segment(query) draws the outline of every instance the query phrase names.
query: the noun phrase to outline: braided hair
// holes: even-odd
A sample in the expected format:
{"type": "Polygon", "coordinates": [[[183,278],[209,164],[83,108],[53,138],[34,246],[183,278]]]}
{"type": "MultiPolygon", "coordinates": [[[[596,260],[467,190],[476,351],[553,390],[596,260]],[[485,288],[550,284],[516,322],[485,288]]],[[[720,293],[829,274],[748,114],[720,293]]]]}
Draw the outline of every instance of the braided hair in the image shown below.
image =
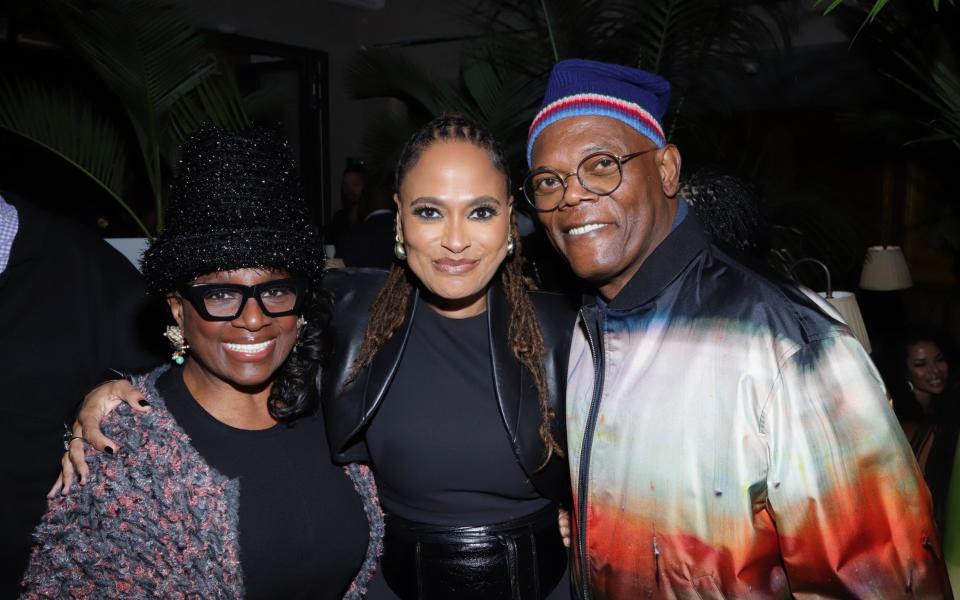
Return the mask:
{"type": "MultiPolygon", "coordinates": [[[[556,416],[550,406],[544,362],[546,349],[539,323],[528,292],[537,288],[522,272],[523,261],[520,240],[515,218],[511,217],[510,230],[515,246],[514,255],[506,258],[499,271],[510,309],[507,340],[515,356],[533,377],[537,389],[541,416],[539,434],[546,448],[545,465],[553,454],[562,455],[562,450],[552,436],[551,425],[556,416]]],[[[408,139],[401,153],[396,170],[395,184],[398,191],[406,175],[416,164],[425,150],[435,143],[461,141],[470,143],[487,153],[492,165],[506,177],[508,194],[510,187],[507,163],[501,146],[485,128],[461,114],[445,114],[428,123],[408,139]]],[[[384,344],[404,323],[410,296],[418,281],[406,264],[397,262],[390,269],[386,282],[371,306],[367,329],[358,354],[344,385],[349,386],[384,344]]]]}
{"type": "Polygon", "coordinates": [[[703,167],[681,181],[679,196],[688,203],[709,233],[715,238],[745,253],[761,258],[767,250],[766,230],[767,226],[762,213],[759,194],[755,188],[747,182],[732,175],[710,167],[703,167]]]}

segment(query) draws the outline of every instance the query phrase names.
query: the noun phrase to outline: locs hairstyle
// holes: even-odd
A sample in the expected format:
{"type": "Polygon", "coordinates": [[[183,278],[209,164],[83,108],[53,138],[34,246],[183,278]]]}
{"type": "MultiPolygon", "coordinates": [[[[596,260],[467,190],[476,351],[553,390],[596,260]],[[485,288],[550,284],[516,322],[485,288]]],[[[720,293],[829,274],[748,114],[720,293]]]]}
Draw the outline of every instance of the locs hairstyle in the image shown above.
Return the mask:
{"type": "MultiPolygon", "coordinates": [[[[539,403],[542,417],[539,432],[547,450],[544,465],[554,453],[562,456],[562,450],[552,436],[551,427],[555,415],[549,404],[544,361],[546,350],[538,320],[527,292],[536,289],[534,284],[522,274],[523,261],[519,233],[512,217],[510,227],[515,244],[515,254],[505,260],[500,273],[510,308],[510,321],[508,327],[508,341],[515,356],[532,374],[538,391],[539,403]]],[[[509,194],[509,175],[506,160],[502,148],[486,129],[461,114],[445,114],[427,124],[408,139],[401,153],[396,170],[395,184],[397,189],[425,150],[435,143],[458,141],[468,142],[487,152],[493,166],[505,175],[509,194]]],[[[405,263],[395,263],[390,271],[386,282],[371,306],[367,330],[358,356],[344,385],[350,385],[375,354],[403,323],[416,279],[405,263]]]]}

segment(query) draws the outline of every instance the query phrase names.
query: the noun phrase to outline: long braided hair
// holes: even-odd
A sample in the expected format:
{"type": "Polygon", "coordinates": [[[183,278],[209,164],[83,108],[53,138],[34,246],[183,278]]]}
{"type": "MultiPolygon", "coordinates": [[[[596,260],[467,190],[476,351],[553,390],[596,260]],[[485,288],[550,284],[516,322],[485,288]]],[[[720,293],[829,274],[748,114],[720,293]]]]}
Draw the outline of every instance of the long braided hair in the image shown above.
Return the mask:
{"type": "MultiPolygon", "coordinates": [[[[545,466],[554,453],[562,457],[563,451],[552,436],[551,425],[556,416],[550,405],[544,362],[546,349],[538,320],[527,292],[537,288],[522,272],[523,261],[520,240],[515,218],[511,217],[510,230],[515,246],[514,255],[506,258],[499,271],[510,309],[508,329],[508,341],[515,356],[533,377],[537,389],[541,416],[539,432],[547,453],[541,466],[545,466]]],[[[389,271],[387,279],[371,306],[367,329],[356,360],[344,385],[349,386],[384,344],[403,324],[408,308],[409,297],[417,283],[416,277],[405,263],[396,262],[389,271]]],[[[435,143],[458,141],[468,142],[487,152],[493,166],[505,175],[509,192],[509,172],[503,151],[499,144],[485,128],[461,114],[444,114],[427,124],[408,139],[402,151],[397,165],[395,183],[397,189],[425,150],[435,143]]]]}

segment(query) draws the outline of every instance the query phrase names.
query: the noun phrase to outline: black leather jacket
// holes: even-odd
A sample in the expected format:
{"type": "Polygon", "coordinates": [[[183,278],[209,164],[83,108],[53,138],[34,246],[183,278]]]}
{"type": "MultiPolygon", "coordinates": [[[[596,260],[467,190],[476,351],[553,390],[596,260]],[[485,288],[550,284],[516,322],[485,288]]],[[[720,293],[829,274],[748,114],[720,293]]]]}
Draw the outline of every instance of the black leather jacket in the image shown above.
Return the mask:
{"type": "MultiPolygon", "coordinates": [[[[343,389],[344,382],[357,356],[367,325],[369,308],[386,279],[386,272],[372,269],[336,269],[325,274],[323,286],[332,296],[334,307],[331,329],[332,350],[324,364],[321,386],[323,408],[333,460],[337,462],[369,462],[363,435],[384,396],[397,369],[412,326],[416,305],[420,300],[418,291],[413,292],[404,324],[382,347],[351,385],[343,389]]],[[[538,430],[541,419],[537,390],[532,377],[514,355],[507,342],[509,306],[500,281],[496,278],[488,293],[488,324],[490,332],[490,348],[497,396],[503,421],[519,463],[533,484],[542,495],[569,507],[570,493],[568,462],[555,454],[545,466],[541,465],[546,454],[538,430]]],[[[559,294],[532,292],[532,297],[548,351],[545,362],[549,395],[557,416],[551,433],[566,453],[566,436],[564,424],[566,370],[571,337],[576,317],[576,304],[569,298],[559,294]]]]}

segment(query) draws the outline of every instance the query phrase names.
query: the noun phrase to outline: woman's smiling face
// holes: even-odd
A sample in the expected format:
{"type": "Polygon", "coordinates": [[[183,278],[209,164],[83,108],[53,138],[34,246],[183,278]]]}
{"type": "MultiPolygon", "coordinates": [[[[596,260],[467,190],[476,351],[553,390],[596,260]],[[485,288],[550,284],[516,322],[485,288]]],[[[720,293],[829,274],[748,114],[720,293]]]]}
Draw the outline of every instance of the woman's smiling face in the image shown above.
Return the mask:
{"type": "MultiPolygon", "coordinates": [[[[167,298],[174,318],[181,327],[190,349],[188,355],[191,361],[216,378],[237,388],[259,388],[271,382],[274,374],[287,358],[297,341],[297,315],[271,317],[263,313],[255,298],[248,299],[240,314],[230,321],[209,321],[204,319],[191,303],[177,295],[167,298]]],[[[202,275],[194,280],[193,284],[237,284],[251,286],[290,277],[285,271],[244,268],[202,275]]]]}
{"type": "Polygon", "coordinates": [[[493,163],[488,152],[467,141],[435,141],[421,153],[417,161],[404,175],[395,200],[398,206],[397,229],[405,248],[409,267],[428,292],[426,299],[438,311],[452,317],[467,317],[481,313],[486,307],[486,290],[506,256],[511,224],[512,198],[508,197],[506,176],[493,163]]]}
{"type": "Polygon", "coordinates": [[[906,347],[906,369],[908,381],[913,385],[915,392],[933,395],[939,395],[944,391],[949,374],[949,366],[941,350],[937,344],[931,341],[919,341],[906,347]]]}

